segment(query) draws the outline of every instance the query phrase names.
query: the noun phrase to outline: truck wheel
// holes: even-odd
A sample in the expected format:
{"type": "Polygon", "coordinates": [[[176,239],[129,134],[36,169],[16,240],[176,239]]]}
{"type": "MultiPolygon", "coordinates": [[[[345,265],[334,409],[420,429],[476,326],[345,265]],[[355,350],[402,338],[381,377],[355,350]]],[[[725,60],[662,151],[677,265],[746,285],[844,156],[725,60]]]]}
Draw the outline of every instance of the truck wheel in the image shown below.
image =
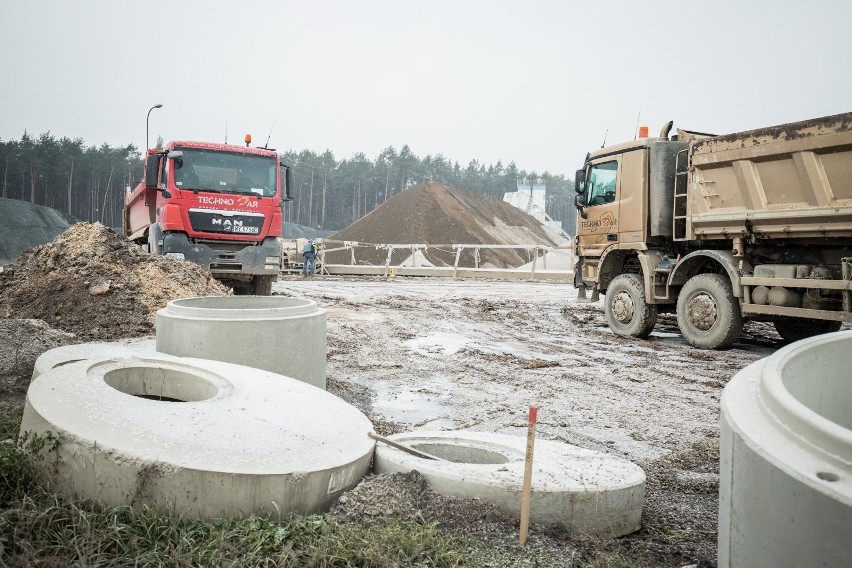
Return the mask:
{"type": "Polygon", "coordinates": [[[689,344],[695,347],[706,349],[712,349],[729,347],[740,335],[744,323],[737,299],[734,297],[731,286],[726,277],[718,274],[700,274],[687,281],[680,293],[677,305],[677,318],[680,331],[689,344]]]}
{"type": "Polygon", "coordinates": [[[802,318],[788,318],[790,319],[778,320],[774,322],[775,329],[783,339],[792,342],[818,335],[837,331],[841,328],[842,322],[823,320],[813,320],[802,318]]]}
{"type": "Polygon", "coordinates": [[[622,274],[613,279],[606,291],[605,304],[606,318],[610,328],[615,334],[626,337],[647,338],[653,330],[657,316],[657,307],[646,302],[643,282],[639,276],[632,274],[622,274]]]}
{"type": "Polygon", "coordinates": [[[163,237],[163,234],[161,229],[159,223],[154,223],[149,227],[148,238],[148,252],[154,255],[162,255],[163,253],[162,247],[159,244],[163,237]]]}
{"type": "Polygon", "coordinates": [[[254,289],[253,291],[254,295],[263,296],[267,296],[271,295],[273,282],[275,281],[275,277],[271,276],[255,276],[253,280],[254,289]]]}

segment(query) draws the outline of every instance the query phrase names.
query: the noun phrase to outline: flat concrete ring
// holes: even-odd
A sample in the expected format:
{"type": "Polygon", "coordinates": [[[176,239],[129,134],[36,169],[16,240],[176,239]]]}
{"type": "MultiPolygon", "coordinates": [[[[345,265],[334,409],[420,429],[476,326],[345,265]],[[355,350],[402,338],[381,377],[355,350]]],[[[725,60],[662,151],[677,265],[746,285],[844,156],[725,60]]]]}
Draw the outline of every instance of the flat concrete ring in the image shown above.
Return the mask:
{"type": "MultiPolygon", "coordinates": [[[[617,457],[567,444],[545,440],[536,440],[534,451],[531,508],[530,517],[533,522],[562,525],[574,533],[620,536],[638,530],[641,525],[641,512],[644,496],[645,474],[639,466],[617,457]]],[[[407,472],[416,470],[425,476],[431,488],[438,493],[478,499],[493,503],[507,513],[519,515],[526,450],[526,437],[467,431],[421,432],[394,434],[390,438],[447,461],[439,461],[416,457],[401,450],[380,443],[376,445],[374,469],[377,473],[407,472]]]]}
{"type": "Polygon", "coordinates": [[[358,409],[332,394],[291,378],[242,365],[154,353],[126,358],[83,360],[49,369],[33,381],[28,390],[21,430],[39,435],[54,434],[60,442],[53,459],[45,460],[45,473],[51,476],[57,491],[67,496],[97,499],[109,505],[143,504],[190,517],[212,518],[235,517],[249,514],[268,515],[308,514],[326,511],[342,492],[355,486],[369,469],[375,443],[367,437],[373,425],[358,409]]]}

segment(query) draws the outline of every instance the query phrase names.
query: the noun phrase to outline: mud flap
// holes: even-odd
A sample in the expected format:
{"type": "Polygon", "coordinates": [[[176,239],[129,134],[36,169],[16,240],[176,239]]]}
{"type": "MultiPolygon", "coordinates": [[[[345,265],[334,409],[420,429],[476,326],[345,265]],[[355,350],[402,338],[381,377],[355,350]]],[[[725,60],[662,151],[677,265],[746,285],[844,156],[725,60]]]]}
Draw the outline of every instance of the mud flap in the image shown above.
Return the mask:
{"type": "Polygon", "coordinates": [[[596,286],[589,288],[584,285],[579,288],[577,297],[576,301],[579,303],[595,303],[599,301],[600,297],[598,288],[596,286]],[[591,290],[591,296],[587,298],[587,289],[591,290]]]}
{"type": "Polygon", "coordinates": [[[574,287],[578,289],[578,293],[576,301],[579,303],[594,303],[599,301],[599,293],[597,285],[591,288],[591,297],[587,297],[587,287],[584,282],[582,275],[583,257],[579,257],[574,268],[574,287]]]}

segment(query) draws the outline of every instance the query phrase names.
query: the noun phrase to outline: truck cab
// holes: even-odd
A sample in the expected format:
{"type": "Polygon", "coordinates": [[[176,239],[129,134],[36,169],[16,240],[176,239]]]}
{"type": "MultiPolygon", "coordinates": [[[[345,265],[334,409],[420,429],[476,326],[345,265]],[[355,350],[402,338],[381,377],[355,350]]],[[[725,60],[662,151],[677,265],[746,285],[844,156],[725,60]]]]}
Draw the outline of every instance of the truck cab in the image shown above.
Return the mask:
{"type": "Polygon", "coordinates": [[[620,273],[639,273],[638,266],[631,267],[636,261],[631,251],[668,247],[672,234],[672,215],[676,161],[687,147],[683,142],[668,139],[666,127],[659,138],[642,137],[636,140],[597,150],[588,154],[583,168],[575,174],[576,204],[578,213],[576,254],[581,261],[575,274],[575,284],[582,289],[605,290],[609,282],[620,273]]]}
{"type": "Polygon", "coordinates": [[[282,247],[280,238],[283,218],[283,204],[289,200],[290,172],[273,150],[191,141],[173,141],[162,150],[151,150],[146,154],[144,180],[126,196],[124,227],[126,236],[138,242],[150,252],[179,258],[199,264],[237,293],[267,295],[281,268],[282,247]]]}

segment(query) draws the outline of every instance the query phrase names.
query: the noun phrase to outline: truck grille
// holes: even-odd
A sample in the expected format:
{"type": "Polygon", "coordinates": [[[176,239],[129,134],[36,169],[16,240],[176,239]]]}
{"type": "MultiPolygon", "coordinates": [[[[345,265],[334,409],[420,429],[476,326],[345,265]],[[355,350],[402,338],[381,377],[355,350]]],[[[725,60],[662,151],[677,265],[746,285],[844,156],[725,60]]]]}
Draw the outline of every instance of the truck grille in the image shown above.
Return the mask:
{"type": "Polygon", "coordinates": [[[189,219],[193,230],[211,233],[221,233],[245,235],[259,235],[263,226],[265,217],[262,213],[242,212],[236,212],[194,208],[189,210],[189,219]]]}

